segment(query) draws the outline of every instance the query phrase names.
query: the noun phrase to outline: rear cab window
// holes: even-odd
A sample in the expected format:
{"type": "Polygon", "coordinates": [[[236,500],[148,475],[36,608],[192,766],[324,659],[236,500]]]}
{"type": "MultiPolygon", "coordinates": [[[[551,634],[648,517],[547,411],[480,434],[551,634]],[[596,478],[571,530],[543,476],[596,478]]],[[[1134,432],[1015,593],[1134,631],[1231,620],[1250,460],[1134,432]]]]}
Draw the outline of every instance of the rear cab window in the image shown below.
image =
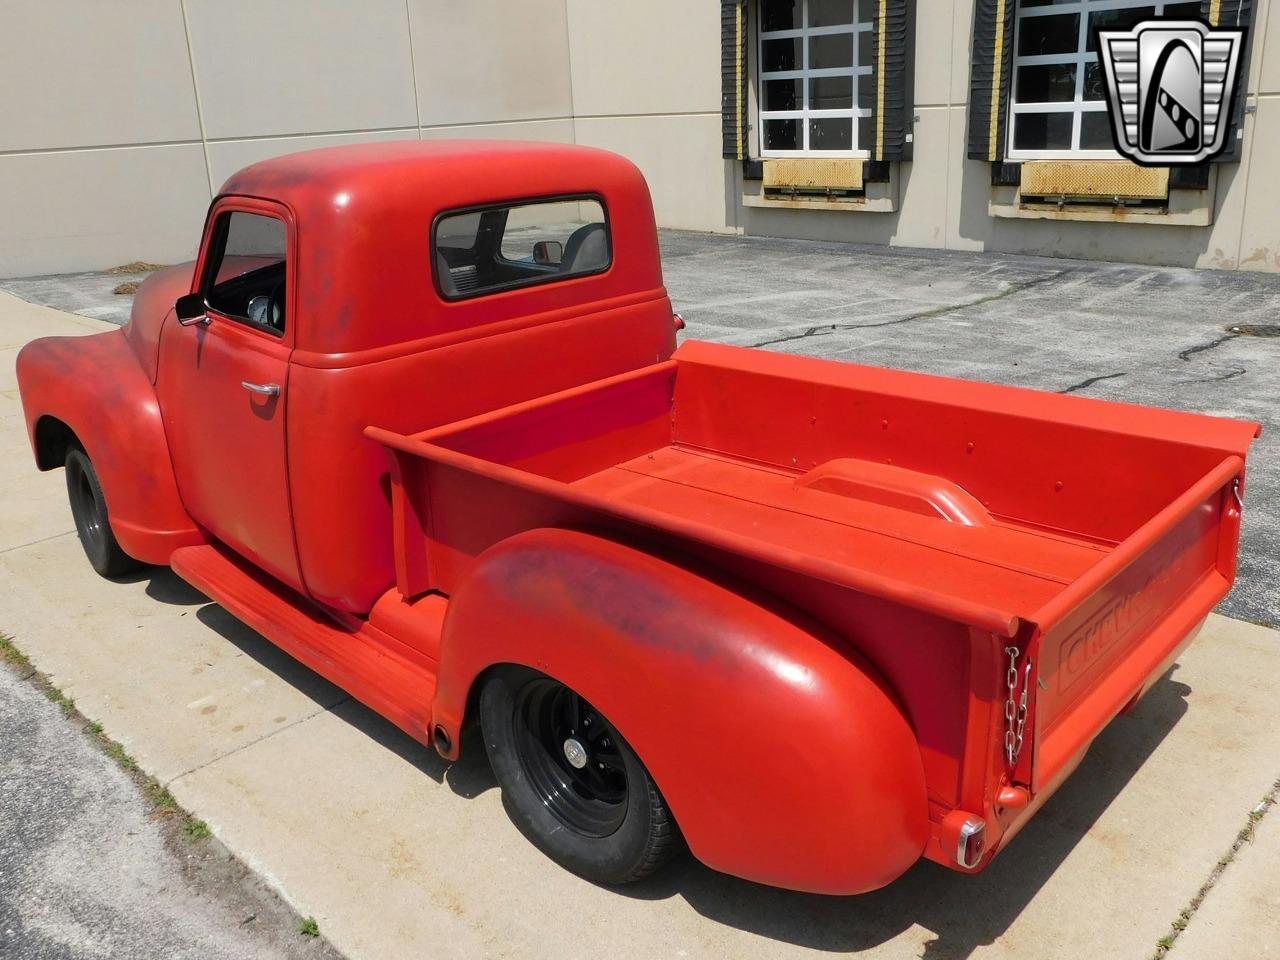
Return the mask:
{"type": "Polygon", "coordinates": [[[600,198],[584,196],[515,202],[449,212],[437,216],[432,232],[432,271],[438,291],[445,300],[466,299],[500,291],[604,272],[611,266],[612,246],[607,214],[600,198]]]}
{"type": "Polygon", "coordinates": [[[277,336],[283,336],[285,329],[287,231],[284,221],[272,216],[242,211],[221,212],[216,221],[211,241],[210,255],[202,285],[206,306],[212,311],[277,336]]]}

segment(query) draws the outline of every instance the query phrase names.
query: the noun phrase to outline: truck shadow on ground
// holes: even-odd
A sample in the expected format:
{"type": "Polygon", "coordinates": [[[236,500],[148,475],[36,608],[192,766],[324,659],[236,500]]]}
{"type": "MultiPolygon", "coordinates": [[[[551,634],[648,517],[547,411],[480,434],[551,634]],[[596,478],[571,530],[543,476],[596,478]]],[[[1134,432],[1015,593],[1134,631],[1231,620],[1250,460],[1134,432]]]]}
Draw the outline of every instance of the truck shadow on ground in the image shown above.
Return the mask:
{"type": "Polygon", "coordinates": [[[463,742],[475,744],[478,749],[468,749],[460,761],[450,764],[374,712],[353,699],[341,689],[293,658],[166,568],[148,568],[144,573],[125,578],[121,582],[146,581],[145,592],[151,599],[174,606],[194,608],[194,617],[229,643],[321,707],[330,711],[437,783],[446,785],[462,798],[471,799],[497,785],[480,744],[474,738],[479,732],[471,723],[462,731],[463,742]]]}
{"type": "Polygon", "coordinates": [[[983,873],[966,877],[923,859],[886,889],[854,897],[830,897],[773,889],[713,872],[692,859],[623,893],[644,898],[682,897],[702,916],[761,936],[817,950],[856,952],[880,946],[917,924],[934,935],[925,943],[922,957],[932,960],[959,960],[1000,939],[1188,709],[1189,686],[1172,679],[1176,665],[1153,688],[1130,715],[1119,717],[1100,735],[1076,772],[983,873]]]}
{"type": "MultiPolygon", "coordinates": [[[[1173,679],[1176,664],[1129,715],[1118,718],[1100,735],[1078,769],[986,871],[976,876],[964,876],[923,860],[887,888],[857,897],[830,897],[775,889],[716,873],[687,855],[650,880],[617,890],[618,895],[652,900],[680,897],[705,918],[764,937],[810,949],[850,953],[876,948],[918,925],[933,934],[921,955],[928,960],[959,960],[1000,939],[1186,712],[1190,687],[1173,679]]],[[[435,781],[469,799],[497,786],[473,725],[463,731],[464,759],[450,764],[295,660],[168,571],[150,570],[146,593],[160,602],[193,607],[199,620],[290,685],[435,781]]]]}

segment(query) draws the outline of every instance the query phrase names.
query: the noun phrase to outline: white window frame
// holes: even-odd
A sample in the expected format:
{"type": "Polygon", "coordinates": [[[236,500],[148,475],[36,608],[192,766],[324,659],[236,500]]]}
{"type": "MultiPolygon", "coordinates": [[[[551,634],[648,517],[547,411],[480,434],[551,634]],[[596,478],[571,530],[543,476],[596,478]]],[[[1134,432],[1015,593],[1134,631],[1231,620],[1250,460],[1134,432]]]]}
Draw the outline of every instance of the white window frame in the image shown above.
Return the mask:
{"type": "MultiPolygon", "coordinates": [[[[852,20],[849,24],[808,28],[808,0],[799,0],[800,28],[774,31],[763,31],[763,16],[759,17],[761,25],[757,38],[758,86],[757,90],[760,156],[767,158],[805,157],[822,158],[868,158],[870,150],[859,146],[859,119],[872,116],[873,110],[858,108],[858,79],[872,74],[872,66],[858,63],[860,33],[873,30],[873,22],[859,23],[859,5],[875,0],[849,0],[852,20]],[[809,69],[809,37],[850,33],[852,40],[852,65],[848,67],[809,69]],[[852,101],[850,109],[810,109],[809,104],[809,79],[832,76],[852,76],[852,101]],[[851,118],[851,149],[845,150],[809,150],[809,119],[851,118]],[[764,45],[767,40],[801,38],[802,64],[800,69],[783,71],[764,71],[764,45]],[[765,105],[765,85],[769,80],[798,79],[802,81],[801,100],[802,110],[766,110],[765,105]],[[770,150],[765,147],[765,122],[776,119],[799,119],[801,132],[800,148],[792,150],[770,150]]],[[[758,6],[761,10],[766,0],[758,0],[758,6]]]]}
{"type": "Polygon", "coordinates": [[[1079,149],[1083,114],[1107,111],[1107,100],[1087,101],[1082,100],[1086,66],[1097,61],[1097,52],[1086,52],[1089,35],[1089,15],[1096,12],[1154,7],[1154,16],[1161,16],[1165,7],[1185,0],[1074,0],[1066,2],[1027,7],[1020,3],[1015,6],[1015,28],[1013,42],[1013,65],[1010,76],[1009,111],[1007,122],[1006,159],[1013,161],[1049,159],[1123,159],[1114,149],[1079,149]],[[1076,51],[1058,54],[1018,55],[1022,25],[1025,20],[1041,16],[1079,14],[1076,51]],[[1016,100],[1018,71],[1021,66],[1054,65],[1076,65],[1074,98],[1070,101],[1019,104],[1016,100]],[[1071,149],[1014,149],[1017,116],[1036,113],[1072,113],[1071,149]]]}

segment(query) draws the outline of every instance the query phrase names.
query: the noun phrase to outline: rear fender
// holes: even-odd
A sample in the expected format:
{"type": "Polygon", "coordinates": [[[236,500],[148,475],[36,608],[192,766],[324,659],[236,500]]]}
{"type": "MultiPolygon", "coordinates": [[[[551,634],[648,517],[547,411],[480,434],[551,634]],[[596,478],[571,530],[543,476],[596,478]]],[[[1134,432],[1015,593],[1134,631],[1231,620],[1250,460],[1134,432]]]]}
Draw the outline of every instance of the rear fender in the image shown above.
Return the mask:
{"type": "Polygon", "coordinates": [[[107,504],[112,530],[124,551],[142,562],[166,564],[174,548],[205,542],[184,508],[178,493],[158,402],[152,385],[120,329],[90,336],[42,338],[25,345],[17,359],[17,375],[29,436],[39,469],[47,470],[62,466],[66,443],[72,436],[84,447],[97,470],[107,504]]]}
{"type": "Polygon", "coordinates": [[[587,533],[543,528],[515,536],[484,553],[450,600],[443,625],[439,685],[432,719],[445,728],[454,754],[469,692],[478,675],[491,665],[510,662],[533,667],[571,686],[605,714],[639,754],[667,800],[693,853],[711,868],[771,885],[832,894],[870,891],[894,880],[920,856],[929,835],[923,765],[914,735],[892,695],[871,666],[839,638],[793,615],[769,598],[730,588],[674,563],[587,533]]]}

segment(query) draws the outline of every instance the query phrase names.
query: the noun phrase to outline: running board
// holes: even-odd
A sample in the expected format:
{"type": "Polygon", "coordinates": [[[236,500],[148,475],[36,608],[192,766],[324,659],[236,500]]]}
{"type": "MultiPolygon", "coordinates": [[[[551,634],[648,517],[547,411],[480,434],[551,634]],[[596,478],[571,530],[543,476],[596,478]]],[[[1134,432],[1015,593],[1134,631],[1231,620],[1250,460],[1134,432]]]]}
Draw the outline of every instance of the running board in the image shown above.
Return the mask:
{"type": "Polygon", "coordinates": [[[436,684],[435,663],[363,620],[355,630],[342,627],[309,600],[214,545],[181,547],[173,553],[170,562],[174,573],[297,660],[324,677],[425,745],[430,741],[430,719],[436,684]]]}

